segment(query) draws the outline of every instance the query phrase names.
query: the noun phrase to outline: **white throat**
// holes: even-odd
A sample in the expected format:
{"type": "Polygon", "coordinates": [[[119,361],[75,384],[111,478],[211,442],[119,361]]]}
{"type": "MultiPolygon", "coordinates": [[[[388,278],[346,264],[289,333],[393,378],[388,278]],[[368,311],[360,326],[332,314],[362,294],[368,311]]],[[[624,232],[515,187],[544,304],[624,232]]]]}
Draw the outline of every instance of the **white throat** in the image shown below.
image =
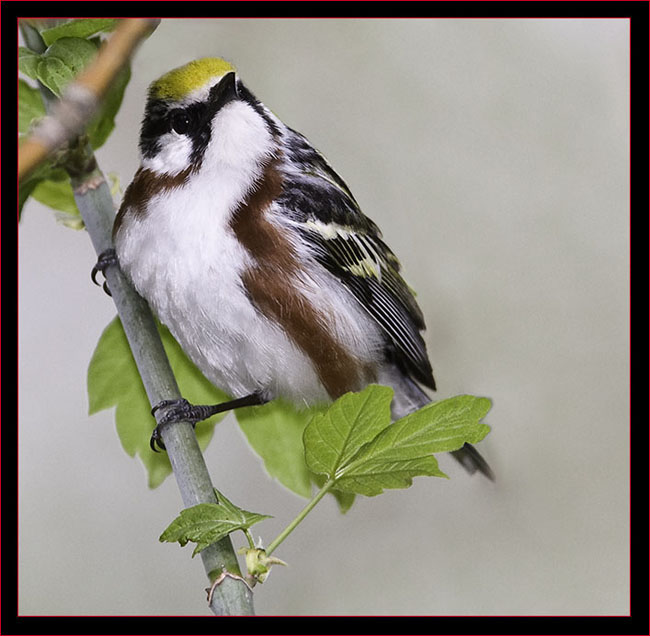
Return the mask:
{"type": "Polygon", "coordinates": [[[211,140],[204,154],[201,172],[212,172],[223,170],[238,172],[248,172],[255,171],[269,157],[273,154],[276,147],[273,137],[266,124],[257,112],[247,103],[240,101],[234,101],[227,104],[220,110],[212,121],[211,140]]]}

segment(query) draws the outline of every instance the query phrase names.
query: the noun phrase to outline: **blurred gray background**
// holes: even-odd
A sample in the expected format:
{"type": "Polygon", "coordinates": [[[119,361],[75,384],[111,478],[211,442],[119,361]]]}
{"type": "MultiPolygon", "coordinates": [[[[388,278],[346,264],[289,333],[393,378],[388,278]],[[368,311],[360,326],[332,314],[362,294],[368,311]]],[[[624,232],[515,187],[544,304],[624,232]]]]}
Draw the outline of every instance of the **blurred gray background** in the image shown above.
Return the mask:
{"type": "MultiPolygon", "coordinates": [[[[117,173],[124,189],[138,166],[136,144],[147,84],[171,68],[201,56],[223,56],[233,62],[250,89],[289,125],[303,132],[330,160],[401,259],[406,278],[416,290],[428,324],[426,338],[441,398],[466,392],[492,398],[491,433],[480,448],[498,475],[496,483],[466,475],[448,456],[439,459],[450,480],[417,478],[411,488],[359,500],[346,516],[327,497],[276,553],[290,565],[275,569],[266,584],[255,589],[258,614],[626,614],[629,610],[629,223],[629,23],[625,20],[319,19],[165,20],[134,57],[134,72],[113,135],[98,156],[103,171],[117,173]]],[[[182,506],[173,478],[149,492],[141,464],[123,452],[109,411],[88,418],[85,373],[99,334],[115,314],[112,302],[88,279],[95,257],[87,235],[58,225],[51,211],[32,201],[26,206],[20,228],[19,373],[20,614],[207,614],[201,560],[190,560],[191,549],[158,542],[157,537],[182,506]]],[[[236,504],[275,516],[254,529],[269,542],[305,503],[269,478],[230,415],[219,426],[205,456],[214,481],[236,504]]]]}

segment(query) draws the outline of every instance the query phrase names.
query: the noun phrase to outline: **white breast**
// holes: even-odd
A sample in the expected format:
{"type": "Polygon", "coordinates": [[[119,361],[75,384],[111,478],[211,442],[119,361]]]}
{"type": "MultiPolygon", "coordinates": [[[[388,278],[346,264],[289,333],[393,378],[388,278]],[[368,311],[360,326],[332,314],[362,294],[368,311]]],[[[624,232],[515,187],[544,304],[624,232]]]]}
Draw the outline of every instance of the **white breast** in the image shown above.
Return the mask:
{"type": "Polygon", "coordinates": [[[146,215],[128,215],[114,239],[120,265],[138,292],[148,301],[156,315],[170,330],[186,353],[208,379],[231,396],[238,397],[263,390],[270,398],[281,395],[299,404],[323,401],[328,398],[309,360],[284,334],[275,324],[262,317],[249,300],[240,282],[240,273],[251,264],[250,257],[236,239],[228,223],[232,201],[240,200],[242,193],[232,186],[235,181],[203,183],[192,178],[192,190],[201,194],[191,195],[185,187],[157,196],[152,202],[146,215]]]}

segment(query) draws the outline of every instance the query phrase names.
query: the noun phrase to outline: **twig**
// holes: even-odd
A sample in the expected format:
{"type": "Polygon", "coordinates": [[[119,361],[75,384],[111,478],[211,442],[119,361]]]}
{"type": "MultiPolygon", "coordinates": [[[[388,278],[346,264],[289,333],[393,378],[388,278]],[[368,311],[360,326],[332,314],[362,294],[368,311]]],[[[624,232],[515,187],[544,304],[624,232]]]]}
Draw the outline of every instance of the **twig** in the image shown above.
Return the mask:
{"type": "Polygon", "coordinates": [[[159,23],[160,19],[124,19],[107,42],[103,45],[94,61],[72,82],[68,85],[61,100],[55,104],[51,113],[40,122],[31,135],[20,147],[18,167],[19,180],[25,178],[43,161],[66,142],[79,134],[95,113],[106,91],[119,71],[128,60],[137,46],[159,23]]]}
{"type": "MultiPolygon", "coordinates": [[[[112,266],[105,271],[106,279],[150,402],[152,406],[164,399],[173,399],[181,396],[148,304],[134,291],[118,267],[112,266]]],[[[165,425],[161,432],[185,508],[201,503],[217,503],[211,480],[191,424],[183,422],[165,425]]],[[[200,552],[204,567],[211,583],[225,571],[238,576],[226,578],[211,597],[210,607],[216,615],[248,615],[254,613],[250,588],[241,582],[241,572],[230,538],[226,538],[200,552]]],[[[109,188],[100,170],[95,167],[92,171],[79,175],[70,175],[76,203],[98,254],[111,246],[111,232],[114,216],[114,208],[109,188]]]]}
{"type": "MultiPolygon", "coordinates": [[[[149,307],[130,285],[118,267],[111,266],[104,273],[148,397],[152,406],[162,400],[180,397],[180,393],[149,307]]],[[[111,235],[115,212],[110,190],[102,173],[98,168],[91,147],[87,145],[77,154],[74,169],[68,169],[75,199],[97,255],[112,246],[111,235]]],[[[201,503],[217,503],[210,477],[191,424],[182,422],[165,425],[161,433],[178,485],[184,505],[188,507],[201,503]]],[[[202,551],[201,556],[209,581],[213,583],[226,572],[233,574],[223,578],[210,598],[210,608],[217,615],[254,615],[251,590],[243,579],[230,538],[226,537],[202,551]]],[[[88,85],[101,86],[102,81],[90,78],[88,85]]],[[[121,52],[134,49],[122,43],[121,52]]],[[[34,31],[29,35],[32,41],[39,35],[34,31]]]]}

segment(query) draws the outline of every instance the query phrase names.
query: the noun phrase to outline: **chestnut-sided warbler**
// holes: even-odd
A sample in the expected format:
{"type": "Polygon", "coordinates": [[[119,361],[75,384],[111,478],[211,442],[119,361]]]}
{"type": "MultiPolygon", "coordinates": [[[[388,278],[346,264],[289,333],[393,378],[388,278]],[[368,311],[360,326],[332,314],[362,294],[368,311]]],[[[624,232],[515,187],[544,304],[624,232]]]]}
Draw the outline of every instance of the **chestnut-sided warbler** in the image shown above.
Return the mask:
{"type": "MultiPolygon", "coordinates": [[[[122,271],[206,377],[235,399],[222,405],[196,406],[182,400],[161,404],[169,408],[154,431],[151,444],[163,447],[158,427],[173,419],[196,422],[217,412],[283,397],[299,406],[324,403],[374,382],[394,388],[392,413],[395,420],[431,401],[419,385],[435,390],[433,374],[421,333],[425,326],[421,310],[400,273],[400,262],[382,239],[381,231],[361,210],[345,182],[304,136],[284,124],[243,85],[232,65],[221,59],[204,57],[169,72],[150,86],[140,137],[141,165],[126,191],[113,230],[115,252],[122,271]]],[[[492,473],[476,449],[467,445],[454,455],[468,470],[492,473]]]]}

